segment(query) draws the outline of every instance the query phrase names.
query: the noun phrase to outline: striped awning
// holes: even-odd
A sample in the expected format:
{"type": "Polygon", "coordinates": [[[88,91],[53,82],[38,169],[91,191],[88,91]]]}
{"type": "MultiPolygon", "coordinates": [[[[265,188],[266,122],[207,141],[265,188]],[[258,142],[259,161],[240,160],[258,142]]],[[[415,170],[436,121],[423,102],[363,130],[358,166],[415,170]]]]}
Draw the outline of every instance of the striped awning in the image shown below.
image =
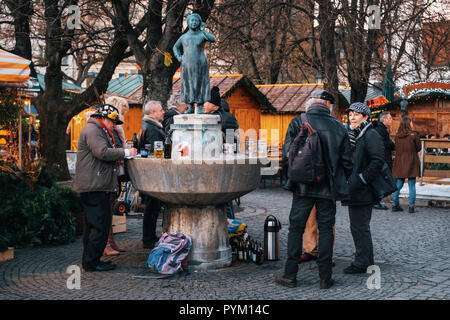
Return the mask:
{"type": "Polygon", "coordinates": [[[21,57],[0,49],[0,82],[24,82],[30,79],[30,70],[29,65],[31,61],[21,57]]]}

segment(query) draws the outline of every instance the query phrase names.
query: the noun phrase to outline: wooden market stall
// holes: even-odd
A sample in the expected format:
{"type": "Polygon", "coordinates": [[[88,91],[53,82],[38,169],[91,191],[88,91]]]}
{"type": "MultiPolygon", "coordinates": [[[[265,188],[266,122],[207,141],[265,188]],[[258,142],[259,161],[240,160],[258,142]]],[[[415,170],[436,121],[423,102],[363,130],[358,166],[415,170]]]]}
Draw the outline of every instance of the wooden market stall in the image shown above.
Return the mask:
{"type": "Polygon", "coordinates": [[[432,134],[442,137],[446,134],[450,134],[450,81],[429,81],[425,82],[418,82],[406,85],[402,87],[402,92],[408,103],[407,109],[402,112],[400,104],[402,100],[399,98],[389,103],[383,104],[374,110],[380,112],[387,109],[391,114],[394,120],[391,129],[391,135],[394,136],[398,128],[402,114],[407,112],[408,116],[412,118],[413,122],[414,128],[422,136],[432,134]]]}

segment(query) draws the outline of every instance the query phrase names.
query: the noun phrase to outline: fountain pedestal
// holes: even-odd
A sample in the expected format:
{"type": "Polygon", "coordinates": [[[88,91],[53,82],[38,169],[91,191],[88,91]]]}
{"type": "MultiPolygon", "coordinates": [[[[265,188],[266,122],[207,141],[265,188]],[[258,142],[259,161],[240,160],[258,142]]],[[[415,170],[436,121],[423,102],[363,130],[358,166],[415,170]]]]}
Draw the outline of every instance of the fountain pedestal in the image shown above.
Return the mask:
{"type": "Polygon", "coordinates": [[[192,241],[192,248],[189,259],[189,265],[195,268],[200,268],[204,269],[225,267],[230,265],[232,260],[232,255],[227,232],[227,221],[225,205],[195,206],[183,206],[167,204],[164,219],[163,231],[172,232],[178,232],[191,235],[192,241]]]}

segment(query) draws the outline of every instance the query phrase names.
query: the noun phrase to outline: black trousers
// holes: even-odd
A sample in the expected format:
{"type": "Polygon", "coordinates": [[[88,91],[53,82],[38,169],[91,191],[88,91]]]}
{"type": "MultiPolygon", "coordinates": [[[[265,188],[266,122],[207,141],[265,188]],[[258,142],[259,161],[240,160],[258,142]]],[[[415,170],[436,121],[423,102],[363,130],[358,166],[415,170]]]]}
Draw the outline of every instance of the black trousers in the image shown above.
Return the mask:
{"type": "Polygon", "coordinates": [[[142,242],[147,244],[153,242],[157,239],[156,233],[156,229],[157,219],[162,206],[162,204],[160,200],[156,198],[146,195],[145,194],[143,200],[145,204],[143,223],[143,233],[142,242]]]}
{"type": "Polygon", "coordinates": [[[84,208],[85,216],[84,222],[83,249],[82,264],[84,268],[94,268],[99,262],[107,243],[108,235],[110,230],[112,215],[111,216],[110,200],[111,194],[107,192],[88,192],[86,193],[80,193],[81,202],[84,208]]]}
{"type": "Polygon", "coordinates": [[[355,257],[352,263],[354,266],[365,269],[369,266],[374,264],[374,257],[372,240],[371,236],[370,225],[372,210],[373,205],[369,205],[365,206],[349,206],[350,227],[355,247],[355,257]]]}
{"type": "Polygon", "coordinates": [[[319,269],[319,276],[321,280],[330,280],[332,273],[332,262],[334,237],[333,232],[333,227],[335,223],[336,205],[335,201],[331,200],[317,198],[301,197],[294,194],[289,220],[290,223],[288,237],[288,242],[287,259],[285,267],[285,276],[290,277],[296,277],[298,270],[298,266],[302,252],[302,239],[306,224],[313,206],[316,205],[317,211],[317,219],[319,232],[318,249],[319,253],[317,261],[319,269]]]}

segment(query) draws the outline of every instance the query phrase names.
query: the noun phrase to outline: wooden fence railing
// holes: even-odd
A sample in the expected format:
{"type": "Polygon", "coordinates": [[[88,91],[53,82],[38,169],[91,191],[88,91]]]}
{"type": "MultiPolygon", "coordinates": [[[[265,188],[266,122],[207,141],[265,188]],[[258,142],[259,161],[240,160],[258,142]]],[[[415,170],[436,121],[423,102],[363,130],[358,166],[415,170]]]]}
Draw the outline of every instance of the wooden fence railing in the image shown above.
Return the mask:
{"type": "Polygon", "coordinates": [[[450,178],[450,140],[446,139],[421,139],[422,147],[420,158],[420,184],[424,183],[423,182],[423,176],[427,177],[450,178]]]}

